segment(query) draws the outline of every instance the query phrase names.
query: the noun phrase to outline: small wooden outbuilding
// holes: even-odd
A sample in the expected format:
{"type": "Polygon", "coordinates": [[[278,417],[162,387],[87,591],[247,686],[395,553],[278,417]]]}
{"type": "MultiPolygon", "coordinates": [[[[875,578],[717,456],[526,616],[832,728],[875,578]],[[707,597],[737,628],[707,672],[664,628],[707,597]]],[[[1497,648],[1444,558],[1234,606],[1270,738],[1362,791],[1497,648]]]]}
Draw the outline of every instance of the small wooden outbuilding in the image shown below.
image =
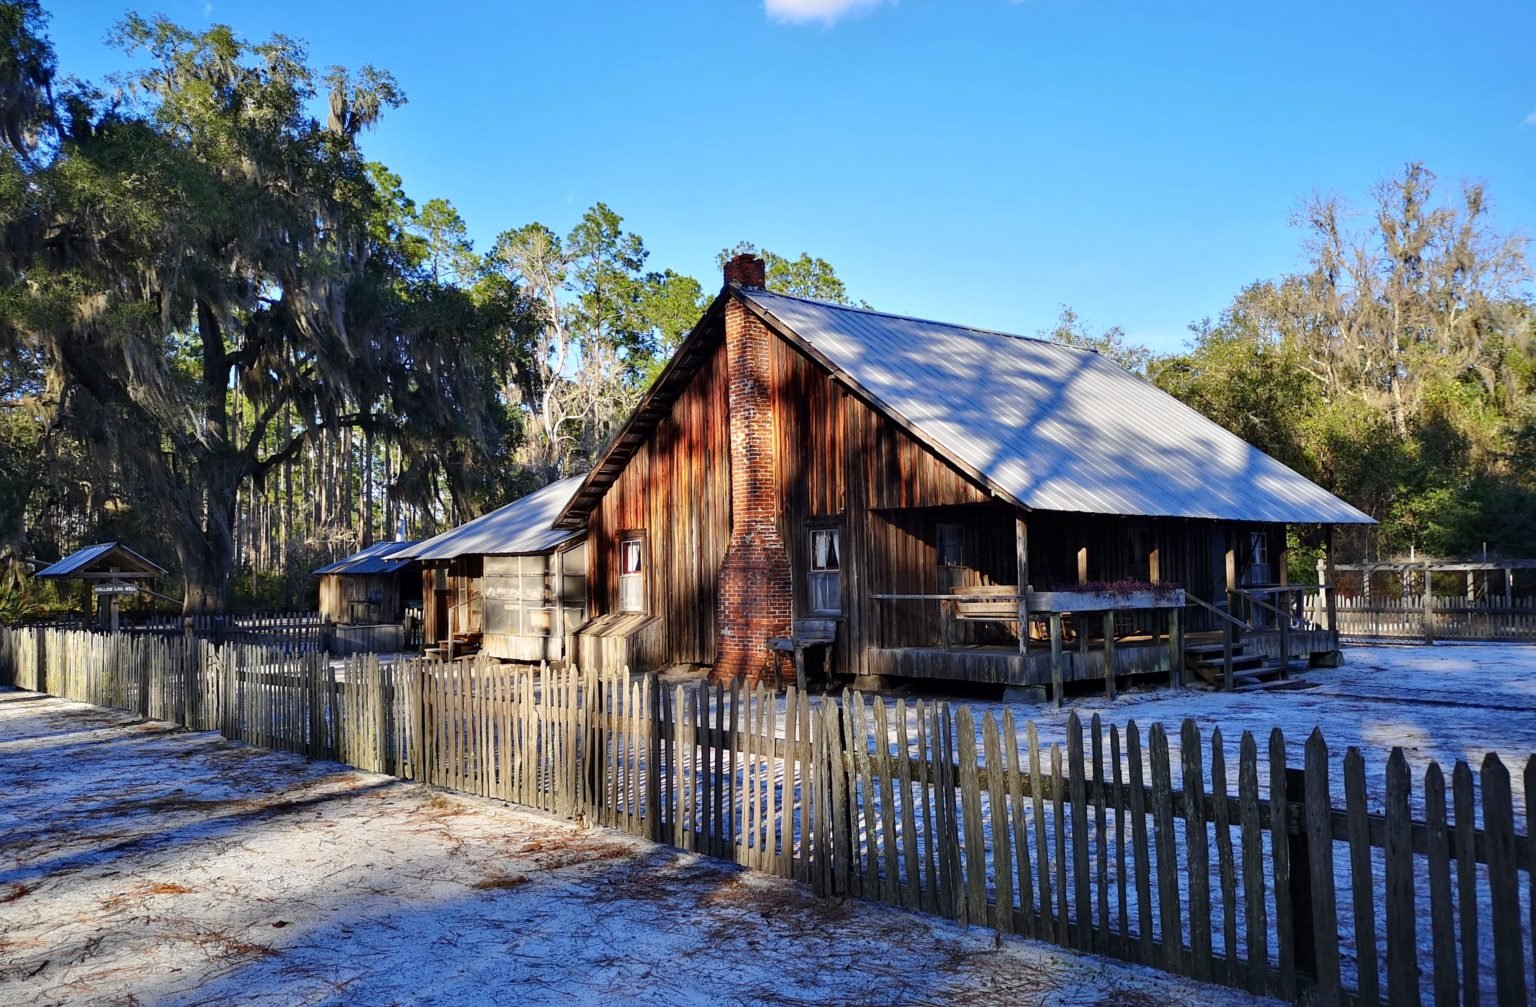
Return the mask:
{"type": "Polygon", "coordinates": [[[340,625],[396,625],[403,621],[407,608],[420,606],[421,596],[419,566],[415,560],[402,554],[418,543],[406,541],[391,541],[378,543],[312,571],[319,579],[319,611],[324,620],[340,625]]]}
{"type": "Polygon", "coordinates": [[[457,656],[478,651],[499,659],[524,662],[563,661],[569,652],[566,638],[586,621],[586,540],[579,531],[554,529],[553,522],[584,477],[575,476],[557,481],[500,508],[410,548],[405,554],[421,563],[424,604],[423,637],[427,647],[441,656],[457,656]]]}

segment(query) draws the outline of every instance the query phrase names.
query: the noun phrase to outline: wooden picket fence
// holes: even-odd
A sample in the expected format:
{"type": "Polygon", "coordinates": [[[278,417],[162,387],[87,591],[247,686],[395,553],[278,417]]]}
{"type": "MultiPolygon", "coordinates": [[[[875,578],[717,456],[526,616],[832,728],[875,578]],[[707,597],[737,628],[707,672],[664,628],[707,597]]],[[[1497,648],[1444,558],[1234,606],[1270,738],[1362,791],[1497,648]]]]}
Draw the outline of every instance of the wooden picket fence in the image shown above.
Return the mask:
{"type": "MultiPolygon", "coordinates": [[[[1386,640],[1403,639],[1419,641],[1448,640],[1520,642],[1536,640],[1536,598],[1494,598],[1469,601],[1465,596],[1406,596],[1391,598],[1340,595],[1334,600],[1337,625],[1341,638],[1348,640],[1386,640]]],[[[1327,618],[1323,602],[1313,595],[1306,600],[1307,618],[1324,625],[1327,618]]]]}
{"type": "MultiPolygon", "coordinates": [[[[575,817],[806,883],[821,895],[867,898],[1249,990],[1323,1004],[1528,1003],[1536,966],[1536,839],[1518,829],[1513,781],[1499,758],[1424,769],[1418,790],[1401,749],[1370,770],[1358,748],[1337,760],[1318,731],[1306,740],[1302,766],[1287,767],[1285,737],[1241,735],[1233,774],[1223,734],[1186,720],[1173,741],[1164,729],[1069,719],[1063,739],[1047,744],[1035,723],[940,702],[824,697],[697,684],[666,686],[656,678],[468,662],[383,664],[366,655],[333,666],[317,656],[202,642],[25,630],[0,639],[0,673],[13,684],[223,732],[227,737],[575,817]]],[[[1523,769],[1523,820],[1536,820],[1536,756],[1523,769]]]]}

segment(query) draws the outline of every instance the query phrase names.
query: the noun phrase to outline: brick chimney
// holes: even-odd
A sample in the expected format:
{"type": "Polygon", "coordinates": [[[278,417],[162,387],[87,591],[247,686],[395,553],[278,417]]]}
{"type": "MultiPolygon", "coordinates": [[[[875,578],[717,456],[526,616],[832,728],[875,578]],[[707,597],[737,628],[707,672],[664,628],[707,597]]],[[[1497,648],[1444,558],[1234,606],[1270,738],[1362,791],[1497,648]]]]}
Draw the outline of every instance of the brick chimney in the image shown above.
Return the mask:
{"type": "MultiPolygon", "coordinates": [[[[771,672],[770,637],[788,635],[791,626],[792,582],[788,553],[777,524],[777,487],[771,390],[770,347],[774,334],[734,296],[726,305],[725,332],[727,357],[732,531],[718,577],[717,614],[717,654],[712,676],[718,680],[742,679],[753,684],[771,672]]],[[[747,254],[735,256],[724,267],[726,285],[761,289],[765,282],[764,260],[747,254]]]]}
{"type": "Polygon", "coordinates": [[[724,282],[728,285],[752,289],[763,289],[765,285],[765,263],[763,259],[751,253],[741,253],[729,260],[724,267],[724,282]]]}

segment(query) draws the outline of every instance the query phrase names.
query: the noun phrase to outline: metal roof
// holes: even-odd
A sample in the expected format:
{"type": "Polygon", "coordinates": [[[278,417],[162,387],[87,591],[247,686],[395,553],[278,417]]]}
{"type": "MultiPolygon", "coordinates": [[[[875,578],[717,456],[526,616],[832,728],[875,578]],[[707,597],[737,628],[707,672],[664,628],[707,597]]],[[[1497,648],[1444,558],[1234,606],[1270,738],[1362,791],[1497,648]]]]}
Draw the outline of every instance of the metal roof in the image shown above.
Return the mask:
{"type": "Polygon", "coordinates": [[[84,547],[39,570],[34,576],[41,578],[63,578],[102,575],[136,577],[152,577],[165,575],[165,569],[117,542],[107,542],[84,547]],[[108,568],[118,566],[119,570],[109,572],[108,568]]]}
{"type": "Polygon", "coordinates": [[[585,475],[575,475],[559,480],[498,509],[416,545],[402,554],[421,560],[449,560],[466,555],[500,555],[545,553],[576,536],[578,531],[554,529],[553,523],[584,479],[585,475]]]}
{"type": "Polygon", "coordinates": [[[975,472],[996,492],[1028,508],[1053,511],[1326,524],[1374,523],[1373,519],[1164,392],[1095,352],[1042,340],[742,289],[736,292],[776,328],[801,342],[838,377],[937,451],[975,472]]]}
{"type": "Polygon", "coordinates": [[[352,555],[323,566],[313,571],[313,575],[341,574],[354,576],[387,574],[397,572],[413,561],[409,556],[396,555],[414,546],[417,542],[387,541],[374,544],[352,555]]]}

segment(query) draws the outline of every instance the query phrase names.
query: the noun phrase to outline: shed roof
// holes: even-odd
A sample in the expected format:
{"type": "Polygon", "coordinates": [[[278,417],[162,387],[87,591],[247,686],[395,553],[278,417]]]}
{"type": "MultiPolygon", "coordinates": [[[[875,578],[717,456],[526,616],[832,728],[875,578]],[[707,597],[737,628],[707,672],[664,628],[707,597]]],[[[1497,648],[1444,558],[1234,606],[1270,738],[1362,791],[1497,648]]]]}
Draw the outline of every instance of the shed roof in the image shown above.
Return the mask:
{"type": "Polygon", "coordinates": [[[410,557],[398,554],[415,546],[416,542],[388,541],[377,543],[349,556],[336,560],[313,571],[314,575],[338,574],[351,576],[380,575],[398,572],[413,561],[410,557]]]}
{"type": "Polygon", "coordinates": [[[41,578],[84,578],[101,577],[124,578],[151,578],[165,575],[165,569],[118,542],[105,542],[84,547],[39,570],[34,576],[41,578]]]}
{"type": "MultiPolygon", "coordinates": [[[[827,367],[837,380],[1004,499],[1032,510],[1318,524],[1373,523],[1373,519],[1166,393],[1094,352],[1039,339],[769,293],[763,290],[730,287],[680,349],[675,365],[697,352],[722,299],[736,295],[775,330],[827,367]]],[[[570,527],[593,506],[671,398],[697,368],[669,368],[594,471],[561,522],[570,527]]]]}
{"type": "Polygon", "coordinates": [[[553,523],[584,479],[585,475],[575,475],[559,480],[498,509],[418,544],[403,554],[424,561],[449,560],[466,555],[505,555],[546,553],[576,536],[577,531],[554,528],[553,523]]]}

